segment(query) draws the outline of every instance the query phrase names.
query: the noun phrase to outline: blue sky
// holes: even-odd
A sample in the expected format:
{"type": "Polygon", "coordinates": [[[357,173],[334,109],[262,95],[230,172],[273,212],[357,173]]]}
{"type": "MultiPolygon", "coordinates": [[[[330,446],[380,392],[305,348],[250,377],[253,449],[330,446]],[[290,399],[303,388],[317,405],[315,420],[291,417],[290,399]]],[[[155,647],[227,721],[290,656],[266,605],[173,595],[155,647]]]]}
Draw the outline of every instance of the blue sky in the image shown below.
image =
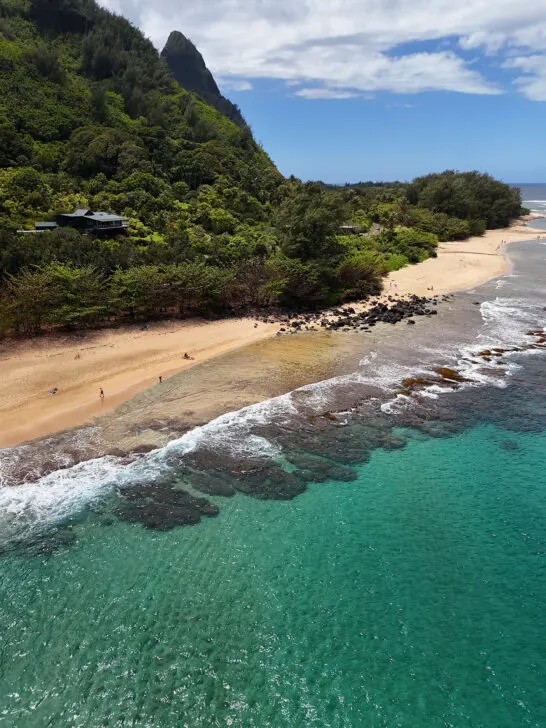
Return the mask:
{"type": "Polygon", "coordinates": [[[546,181],[546,0],[538,0],[528,7],[517,0],[392,0],[197,0],[193,3],[165,0],[103,0],[104,5],[130,18],[160,49],[171,30],[180,30],[197,44],[225,94],[240,106],[255,135],[284,174],[333,182],[404,179],[445,168],[482,170],[511,182],[546,181]]]}

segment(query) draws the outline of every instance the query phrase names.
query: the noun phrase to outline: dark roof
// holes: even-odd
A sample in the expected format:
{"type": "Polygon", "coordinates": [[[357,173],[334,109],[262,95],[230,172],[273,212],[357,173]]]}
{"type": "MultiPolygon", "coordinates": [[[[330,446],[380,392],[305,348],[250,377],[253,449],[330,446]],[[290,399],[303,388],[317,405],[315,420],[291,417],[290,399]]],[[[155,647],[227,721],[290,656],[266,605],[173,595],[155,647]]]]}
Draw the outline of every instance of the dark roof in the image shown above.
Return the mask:
{"type": "Polygon", "coordinates": [[[80,209],[76,209],[73,213],[61,213],[62,218],[63,217],[70,217],[74,218],[79,217],[83,217],[87,215],[91,212],[89,209],[83,208],[78,208],[80,209]]]}
{"type": "Polygon", "coordinates": [[[95,213],[91,213],[86,216],[89,219],[97,221],[116,221],[126,219],[118,215],[102,212],[97,212],[95,213]]]}
{"type": "Polygon", "coordinates": [[[61,213],[59,217],[76,219],[85,217],[87,219],[106,222],[112,222],[126,219],[118,215],[101,211],[93,212],[92,210],[83,208],[75,210],[73,213],[61,213]]]}

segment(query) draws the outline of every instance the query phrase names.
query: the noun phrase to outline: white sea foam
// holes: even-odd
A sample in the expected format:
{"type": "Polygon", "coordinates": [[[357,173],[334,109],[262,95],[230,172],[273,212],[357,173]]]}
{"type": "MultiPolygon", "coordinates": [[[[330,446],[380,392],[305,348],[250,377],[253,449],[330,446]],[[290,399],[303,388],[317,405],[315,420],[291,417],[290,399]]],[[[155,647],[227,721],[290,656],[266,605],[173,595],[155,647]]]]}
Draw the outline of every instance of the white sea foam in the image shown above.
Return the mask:
{"type": "MultiPolygon", "coordinates": [[[[447,394],[451,394],[461,388],[491,386],[504,389],[508,384],[508,378],[522,366],[516,362],[505,360],[530,354],[541,354],[541,350],[519,349],[531,342],[527,331],[546,325],[546,317],[538,312],[536,302],[524,299],[513,299],[497,297],[495,300],[483,302],[480,307],[483,324],[477,334],[474,342],[449,348],[443,352],[444,362],[450,361],[450,367],[456,370],[464,381],[460,382],[456,388],[437,384],[430,385],[419,390],[419,396],[431,399],[447,394]],[[492,361],[488,362],[478,355],[483,349],[501,348],[506,349],[518,347],[518,350],[504,352],[501,362],[496,356],[492,361]]],[[[382,406],[382,411],[388,414],[397,415],[402,409],[416,405],[416,399],[399,395],[382,406]]],[[[442,350],[425,345],[421,351],[430,355],[438,355],[442,350]]],[[[424,373],[413,368],[411,376],[419,376],[424,373]]]]}
{"type": "Polygon", "coordinates": [[[523,206],[531,210],[531,212],[538,213],[542,213],[542,214],[546,212],[546,200],[540,199],[542,200],[526,200],[522,202],[523,206]]]}
{"type": "Polygon", "coordinates": [[[364,366],[368,365],[377,358],[378,355],[376,351],[372,351],[360,360],[359,365],[360,366],[364,366]]]}
{"type": "Polygon", "coordinates": [[[18,541],[38,533],[45,527],[62,521],[83,508],[103,494],[110,484],[115,481],[119,470],[114,459],[105,457],[81,463],[69,469],[56,471],[32,483],[16,486],[7,486],[0,488],[0,547],[11,541],[18,541]]]}
{"type": "Polygon", "coordinates": [[[252,427],[274,421],[281,422],[298,412],[291,400],[291,393],[220,416],[203,426],[197,427],[177,439],[129,464],[112,457],[105,457],[83,462],[63,470],[59,470],[40,478],[34,482],[15,486],[0,486],[0,549],[8,543],[34,537],[46,528],[63,522],[114,490],[130,484],[150,482],[166,471],[168,457],[174,452],[181,455],[195,451],[204,446],[208,448],[221,448],[224,452],[241,457],[276,458],[280,452],[277,446],[265,438],[252,433],[252,427]]]}
{"type": "Polygon", "coordinates": [[[382,404],[380,408],[383,413],[391,415],[396,415],[401,413],[407,406],[412,404],[411,398],[405,395],[397,394],[395,398],[386,402],[382,404]]]}

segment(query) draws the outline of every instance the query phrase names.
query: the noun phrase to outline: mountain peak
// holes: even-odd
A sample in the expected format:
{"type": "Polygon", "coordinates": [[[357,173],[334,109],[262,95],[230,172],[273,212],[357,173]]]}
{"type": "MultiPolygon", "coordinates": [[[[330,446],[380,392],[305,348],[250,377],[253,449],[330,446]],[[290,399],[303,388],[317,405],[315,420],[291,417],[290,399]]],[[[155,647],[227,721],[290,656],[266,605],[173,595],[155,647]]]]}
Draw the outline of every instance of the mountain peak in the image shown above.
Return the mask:
{"type": "Polygon", "coordinates": [[[199,94],[205,93],[220,96],[220,91],[201,54],[191,40],[178,31],[172,31],[161,54],[165,59],[179,84],[184,88],[199,94]]]}
{"type": "Polygon", "coordinates": [[[168,65],[174,77],[181,87],[197,94],[204,100],[241,127],[247,126],[238,107],[222,95],[212,74],[207,67],[202,55],[191,40],[178,31],[171,31],[166,44],[161,53],[168,65]]]}

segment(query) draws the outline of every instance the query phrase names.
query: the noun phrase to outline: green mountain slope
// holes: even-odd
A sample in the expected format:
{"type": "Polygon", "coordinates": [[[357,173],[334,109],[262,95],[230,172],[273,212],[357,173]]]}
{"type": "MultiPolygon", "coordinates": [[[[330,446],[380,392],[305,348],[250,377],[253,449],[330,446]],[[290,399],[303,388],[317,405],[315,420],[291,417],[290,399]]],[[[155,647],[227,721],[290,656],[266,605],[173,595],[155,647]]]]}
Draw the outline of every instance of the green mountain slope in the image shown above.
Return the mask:
{"type": "Polygon", "coordinates": [[[201,98],[235,123],[241,127],[245,126],[245,121],[238,107],[221,94],[215,80],[206,65],[202,55],[191,41],[178,31],[172,31],[164,48],[161,53],[176,80],[182,88],[197,93],[201,98]]]}
{"type": "Polygon", "coordinates": [[[188,193],[220,178],[255,199],[258,206],[267,203],[282,179],[270,160],[254,141],[248,128],[240,128],[175,82],[166,64],[151,44],[129,22],[98,7],[92,0],[1,0],[0,5],[0,166],[26,170],[26,179],[21,181],[21,171],[2,174],[0,187],[29,188],[29,194],[11,196],[9,203],[0,196],[0,222],[6,226],[19,226],[61,208],[69,208],[80,202],[93,207],[106,207],[142,221],[150,230],[163,235],[180,217],[179,205],[188,193]]]}

